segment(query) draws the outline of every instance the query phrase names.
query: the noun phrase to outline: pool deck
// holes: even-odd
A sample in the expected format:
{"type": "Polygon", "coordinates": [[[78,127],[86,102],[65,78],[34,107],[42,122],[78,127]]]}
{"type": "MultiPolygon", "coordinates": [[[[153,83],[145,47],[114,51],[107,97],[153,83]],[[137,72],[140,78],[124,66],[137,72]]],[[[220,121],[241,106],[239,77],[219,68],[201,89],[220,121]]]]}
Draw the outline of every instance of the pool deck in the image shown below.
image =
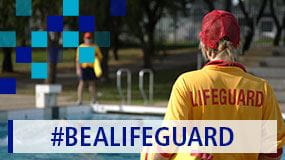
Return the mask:
{"type": "MultiPolygon", "coordinates": [[[[101,104],[91,106],[89,105],[80,106],[58,107],[54,107],[42,109],[37,109],[33,108],[27,109],[22,109],[12,110],[0,111],[0,121],[5,121],[10,119],[17,120],[33,120],[56,119],[67,119],[64,117],[66,117],[71,114],[80,115],[84,115],[92,113],[109,113],[132,114],[152,115],[156,115],[163,116],[164,115],[166,111],[166,107],[145,106],[129,105],[121,105],[101,104]],[[53,117],[56,116],[56,118],[53,117]]],[[[285,118],[285,112],[283,111],[282,115],[284,120],[285,118]]]]}

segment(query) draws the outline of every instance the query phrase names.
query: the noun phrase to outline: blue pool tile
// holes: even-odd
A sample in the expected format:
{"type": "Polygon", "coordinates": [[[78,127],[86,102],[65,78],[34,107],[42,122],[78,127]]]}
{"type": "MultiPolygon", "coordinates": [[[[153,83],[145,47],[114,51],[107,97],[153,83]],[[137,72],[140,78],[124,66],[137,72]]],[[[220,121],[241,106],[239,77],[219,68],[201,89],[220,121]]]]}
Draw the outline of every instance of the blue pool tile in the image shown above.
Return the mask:
{"type": "Polygon", "coordinates": [[[79,32],[75,31],[64,31],[63,34],[63,47],[78,47],[79,45],[79,32]]]}
{"type": "Polygon", "coordinates": [[[32,14],[32,0],[16,0],[16,16],[31,16],[32,14]]]}
{"type": "Polygon", "coordinates": [[[16,63],[31,63],[32,61],[32,51],[31,47],[16,47],[16,63]]]}
{"type": "Polygon", "coordinates": [[[126,6],[127,8],[126,0],[110,0],[110,15],[113,16],[126,16],[126,6]]]}
{"type": "Polygon", "coordinates": [[[106,31],[97,31],[99,32],[95,32],[95,43],[100,47],[110,47],[110,32],[106,31]]]}
{"type": "Polygon", "coordinates": [[[63,30],[63,16],[48,16],[47,19],[47,31],[56,32],[62,32],[63,30]]]}
{"type": "Polygon", "coordinates": [[[79,0],[63,0],[63,16],[79,16],[79,0]]]}
{"type": "Polygon", "coordinates": [[[30,68],[32,69],[31,72],[31,78],[34,79],[46,79],[48,76],[48,70],[47,63],[31,63],[32,67],[30,68]]]}
{"type": "Polygon", "coordinates": [[[94,32],[96,30],[96,26],[95,17],[93,16],[79,16],[79,32],[94,32]]]}
{"type": "Polygon", "coordinates": [[[14,31],[0,31],[0,47],[16,47],[16,32],[14,31]]]}
{"type": "Polygon", "coordinates": [[[93,47],[79,47],[79,63],[94,63],[95,59],[95,48],[93,47]]]}
{"type": "Polygon", "coordinates": [[[48,36],[46,31],[32,31],[32,36],[31,36],[32,38],[31,39],[32,47],[37,47],[35,48],[42,47],[44,48],[47,47],[48,41],[47,43],[48,37],[46,36],[48,36]]]}
{"type": "Polygon", "coordinates": [[[16,94],[16,79],[14,78],[0,78],[0,94],[16,94]]]}

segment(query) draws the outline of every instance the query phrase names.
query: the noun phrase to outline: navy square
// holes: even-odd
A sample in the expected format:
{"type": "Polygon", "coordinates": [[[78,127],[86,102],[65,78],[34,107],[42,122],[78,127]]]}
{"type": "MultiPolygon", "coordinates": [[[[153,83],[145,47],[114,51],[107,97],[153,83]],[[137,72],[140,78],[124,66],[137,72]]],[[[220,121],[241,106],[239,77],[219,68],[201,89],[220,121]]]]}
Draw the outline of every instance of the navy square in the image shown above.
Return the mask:
{"type": "Polygon", "coordinates": [[[95,17],[93,16],[79,16],[79,32],[94,32],[96,28],[95,23],[95,17]]]}
{"type": "Polygon", "coordinates": [[[63,16],[48,16],[47,19],[47,31],[56,32],[62,32],[63,30],[63,16]]]}
{"type": "Polygon", "coordinates": [[[16,63],[31,63],[32,61],[32,51],[31,47],[16,47],[16,63]]]}
{"type": "Polygon", "coordinates": [[[110,3],[110,15],[113,16],[126,16],[126,9],[127,7],[126,0],[111,0],[110,3]]]}
{"type": "Polygon", "coordinates": [[[16,94],[16,79],[14,78],[0,78],[0,94],[16,94]]]}

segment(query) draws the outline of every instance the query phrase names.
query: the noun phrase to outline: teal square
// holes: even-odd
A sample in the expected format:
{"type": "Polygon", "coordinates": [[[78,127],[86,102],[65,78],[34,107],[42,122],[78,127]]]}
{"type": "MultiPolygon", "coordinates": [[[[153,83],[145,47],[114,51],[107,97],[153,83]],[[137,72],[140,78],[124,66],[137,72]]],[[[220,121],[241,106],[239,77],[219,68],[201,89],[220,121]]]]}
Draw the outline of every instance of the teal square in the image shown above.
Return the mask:
{"type": "Polygon", "coordinates": [[[14,31],[0,31],[0,47],[16,47],[16,32],[14,31]]]}
{"type": "Polygon", "coordinates": [[[110,32],[106,31],[97,31],[99,32],[95,32],[95,43],[100,47],[110,47],[110,32]]]}
{"type": "Polygon", "coordinates": [[[79,0],[63,0],[63,16],[79,16],[79,0]]]}
{"type": "Polygon", "coordinates": [[[46,41],[48,40],[47,36],[48,36],[46,31],[33,31],[32,33],[31,40],[32,38],[31,42],[32,40],[31,44],[32,42],[32,47],[37,48],[43,48],[47,47],[48,42],[46,41]]]}
{"type": "Polygon", "coordinates": [[[76,31],[64,31],[63,34],[63,47],[78,47],[79,45],[79,33],[76,31]]]}
{"type": "Polygon", "coordinates": [[[32,14],[32,0],[16,0],[16,16],[31,16],[32,14]]]}
{"type": "Polygon", "coordinates": [[[79,63],[94,63],[95,59],[95,55],[96,53],[95,54],[95,50],[96,52],[95,47],[79,47],[79,63]]]}
{"type": "Polygon", "coordinates": [[[47,79],[48,75],[48,68],[47,63],[34,63],[30,64],[32,65],[31,69],[32,67],[31,78],[34,79],[47,79]]]}

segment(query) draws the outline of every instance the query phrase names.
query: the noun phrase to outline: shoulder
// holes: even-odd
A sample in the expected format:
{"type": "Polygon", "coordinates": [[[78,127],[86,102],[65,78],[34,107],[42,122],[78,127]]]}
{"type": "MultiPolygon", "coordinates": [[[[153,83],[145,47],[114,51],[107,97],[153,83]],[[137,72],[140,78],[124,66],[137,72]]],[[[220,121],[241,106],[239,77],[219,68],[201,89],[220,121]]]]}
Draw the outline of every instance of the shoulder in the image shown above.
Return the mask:
{"type": "Polygon", "coordinates": [[[252,74],[248,72],[246,72],[245,75],[246,78],[251,80],[254,81],[261,83],[268,83],[268,81],[262,78],[252,74]]]}
{"type": "Polygon", "coordinates": [[[178,77],[174,85],[175,87],[184,88],[188,88],[191,83],[195,83],[196,80],[198,80],[202,73],[202,71],[200,70],[194,70],[196,71],[191,71],[183,73],[178,77]]]}
{"type": "Polygon", "coordinates": [[[193,81],[201,79],[201,76],[205,74],[201,69],[199,70],[198,70],[186,72],[182,74],[178,77],[177,81],[185,81],[190,82],[188,81],[193,81]]]}

